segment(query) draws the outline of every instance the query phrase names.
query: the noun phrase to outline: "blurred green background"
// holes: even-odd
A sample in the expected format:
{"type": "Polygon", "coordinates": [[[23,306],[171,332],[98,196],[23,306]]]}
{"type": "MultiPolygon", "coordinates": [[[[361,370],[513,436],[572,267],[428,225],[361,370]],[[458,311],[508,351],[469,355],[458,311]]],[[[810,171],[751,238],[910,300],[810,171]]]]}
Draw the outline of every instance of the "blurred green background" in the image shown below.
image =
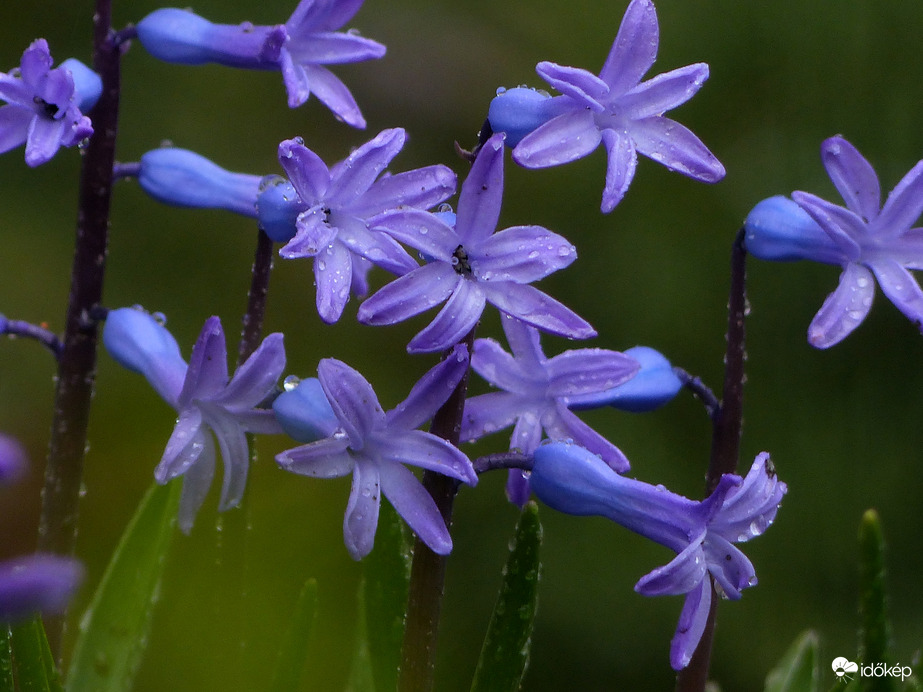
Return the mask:
{"type": "MultiPolygon", "coordinates": [[[[839,201],[818,159],[821,140],[840,132],[873,163],[887,192],[923,154],[923,63],[919,58],[923,4],[904,0],[778,0],[767,2],[658,0],[662,47],[652,75],[694,62],[709,62],[712,77],[693,100],[674,112],[727,165],[727,179],[715,186],[700,185],[642,158],[630,193],[610,216],[598,212],[606,163],[602,151],[565,167],[529,172],[509,163],[502,225],[542,224],[577,244],[579,260],[542,284],[598,328],[600,347],[652,346],[717,389],[721,385],[730,242],[749,209],[761,198],[802,188],[839,201]]],[[[748,373],[742,465],[767,449],[790,490],[772,530],[746,547],[761,584],[720,609],[712,673],[725,690],[760,690],[764,674],[801,630],[820,628],[823,662],[856,653],[857,526],[863,509],[878,508],[887,534],[897,659],[906,664],[923,645],[923,495],[921,410],[923,339],[881,294],[868,320],[843,343],[824,353],[807,346],[808,322],[837,282],[837,268],[810,264],[773,265],[752,260],[749,269],[748,373]]],[[[316,100],[288,111],[280,74],[160,64],[135,44],[126,57],[118,159],[132,162],[165,140],[198,151],[229,169],[261,174],[281,172],[274,154],[279,140],[299,135],[331,164],[385,127],[403,126],[411,135],[394,171],[442,162],[463,174],[466,167],[453,153],[452,140],[471,146],[497,86],[542,85],[533,68],[540,59],[599,70],[616,32],[627,1],[368,0],[350,25],[389,46],[384,60],[335,68],[355,95],[370,125],[365,133],[340,125],[316,100]]],[[[341,545],[348,481],[315,481],[279,472],[271,456],[291,444],[279,438],[263,440],[245,508],[217,522],[213,495],[190,536],[175,540],[137,690],[263,689],[303,579],[319,580],[320,611],[303,690],[343,690],[355,633],[356,588],[361,571],[341,545]],[[231,524],[249,526],[242,539],[220,529],[231,524]]],[[[527,690],[671,690],[668,651],[682,599],[639,597],[632,585],[672,555],[604,520],[567,517],[544,510],[545,566],[527,690]]],[[[255,237],[251,221],[216,212],[179,210],[159,206],[128,181],[115,190],[105,301],[111,307],[139,304],[163,312],[187,355],[206,317],[220,314],[230,337],[236,333],[245,301],[255,237]]],[[[92,418],[78,550],[89,571],[71,618],[75,624],[133,508],[150,483],[175,415],[142,380],[101,356],[92,418]]],[[[79,154],[66,150],[37,171],[25,168],[21,148],[0,158],[0,313],[61,329],[69,279],[79,154]]],[[[498,474],[461,493],[457,506],[440,645],[437,690],[468,689],[517,513],[504,499],[498,474]]],[[[309,261],[276,262],[266,328],[286,333],[290,373],[312,375],[319,357],[342,358],[368,376],[387,409],[434,360],[404,353],[404,344],[429,318],[377,330],[355,324],[355,301],[339,325],[325,326],[317,319],[309,261]]],[[[32,342],[0,343],[0,428],[23,439],[35,464],[29,482],[0,492],[3,557],[33,550],[53,385],[53,359],[32,342]]],[[[644,417],[604,410],[586,417],[627,452],[636,477],[700,498],[711,432],[701,405],[684,394],[664,409],[644,417]]],[[[89,62],[92,3],[6,0],[0,6],[0,69],[12,68],[31,39],[46,36],[57,62],[72,55],[89,62]]],[[[282,23],[296,0],[198,0],[193,9],[216,22],[282,23]]],[[[114,3],[117,28],[159,7],[152,0],[114,3]]],[[[507,439],[497,434],[477,451],[503,449],[507,439]]],[[[480,334],[499,336],[498,319],[490,315],[480,334]]],[[[569,347],[563,340],[544,339],[549,355],[569,347]]]]}

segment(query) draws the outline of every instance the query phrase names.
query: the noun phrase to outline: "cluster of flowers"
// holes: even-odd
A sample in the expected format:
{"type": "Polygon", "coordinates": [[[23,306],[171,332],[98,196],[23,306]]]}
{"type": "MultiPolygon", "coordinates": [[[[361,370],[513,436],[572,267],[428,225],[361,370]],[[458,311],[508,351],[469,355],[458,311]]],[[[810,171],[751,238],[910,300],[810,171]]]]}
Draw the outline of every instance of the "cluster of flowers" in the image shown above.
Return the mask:
{"type": "MultiPolygon", "coordinates": [[[[604,406],[644,412],[668,402],[682,385],[665,357],[643,346],[624,353],[595,348],[573,349],[548,359],[540,346],[541,331],[578,340],[596,336],[590,323],[531,284],[574,262],[577,249],[561,236],[538,225],[497,229],[503,194],[505,149],[523,167],[545,167],[573,161],[604,145],[609,156],[601,211],[612,212],[633,181],[638,152],[694,179],[713,183],[724,177],[724,167],[693,133],[663,114],[694,96],[708,76],[707,64],[694,64],[641,81],[656,59],[659,38],[656,12],[650,0],[632,0],[600,74],[541,61],[536,71],[559,95],[521,87],[498,91],[454,212],[443,204],[456,190],[456,174],[441,164],[394,174],[386,171],[407,140],[403,129],[386,129],[331,167],[299,139],[284,140],[277,151],[284,176],[231,173],[191,151],[162,147],[116,169],[116,177],[134,176],[151,197],[176,206],[221,208],[254,218],[286,259],[313,258],[317,312],[327,324],[339,321],[351,296],[364,297],[356,318],[366,325],[393,325],[441,305],[437,315],[406,346],[410,353],[444,352],[445,357],[416,383],[402,403],[386,412],[365,377],[340,360],[322,359],[316,377],[278,385],[286,364],[282,334],[271,334],[231,376],[224,333],[218,318],[207,319],[188,362],[162,321],[137,308],[109,310],[103,337],[107,351],[123,366],[144,376],[179,416],[154,477],[162,484],[183,476],[179,526],[189,532],[215,475],[218,447],[224,466],[219,510],[235,507],[243,497],[249,462],[246,434],[286,434],[301,444],[277,455],[278,465],[296,474],[324,478],[353,475],[344,524],[345,544],[355,560],[368,555],[373,545],[382,493],[433,552],[447,555],[453,544],[435,503],[406,465],[418,466],[472,486],[483,469],[449,441],[419,429],[442,406],[470,367],[498,390],[465,401],[461,437],[465,443],[512,426],[509,447],[528,460],[509,474],[508,497],[520,506],[533,494],[554,509],[576,515],[599,514],[676,552],[676,558],[642,578],[634,588],[645,595],[686,595],[669,660],[676,670],[687,665],[704,629],[714,590],[732,600],[757,582],[753,566],[733,544],[753,539],[772,522],[785,491],[765,453],[758,456],[745,476],[726,474],[710,497],[698,502],[628,477],[629,461],[618,448],[583,422],[573,410],[604,406]],[[470,351],[463,343],[489,303],[500,311],[509,352],[495,339],[476,339],[470,351]],[[376,265],[397,277],[368,298],[368,272],[376,265]]],[[[808,332],[811,343],[826,348],[860,324],[871,304],[874,275],[890,299],[917,324],[923,324],[923,295],[908,270],[920,268],[921,230],[909,228],[923,210],[923,161],[901,182],[880,210],[878,181],[869,164],[843,138],[832,138],[822,149],[824,163],[848,207],[843,209],[807,193],[765,200],[746,219],[748,251],[769,260],[811,259],[844,266],[840,286],[824,305],[808,332]]],[[[286,23],[274,26],[215,24],[186,10],[161,9],[142,19],[127,35],[160,60],[185,64],[212,62],[239,68],[282,71],[291,107],[304,103],[312,92],[347,125],[366,126],[352,94],[325,65],[380,58],[385,46],[340,28],[358,12],[363,0],[302,1],[286,23]]],[[[24,53],[20,68],[0,76],[0,152],[26,144],[26,162],[35,166],[93,133],[86,111],[100,95],[98,76],[72,60],[54,69],[46,42],[38,40],[24,53]]],[[[12,613],[10,578],[0,571],[0,620],[12,613]]],[[[26,611],[46,604],[25,598],[26,611]]]]}

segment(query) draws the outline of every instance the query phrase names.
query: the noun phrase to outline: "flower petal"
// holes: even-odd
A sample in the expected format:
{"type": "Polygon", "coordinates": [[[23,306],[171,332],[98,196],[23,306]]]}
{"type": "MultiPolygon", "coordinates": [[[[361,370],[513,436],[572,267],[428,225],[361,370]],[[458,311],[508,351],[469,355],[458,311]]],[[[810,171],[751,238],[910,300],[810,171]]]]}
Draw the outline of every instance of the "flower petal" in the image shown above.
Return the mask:
{"type": "Polygon", "coordinates": [[[657,568],[640,579],[634,587],[635,591],[646,596],[676,595],[689,593],[706,579],[707,570],[702,545],[705,535],[704,531],[701,536],[690,542],[688,546],[674,557],[667,565],[657,568]]]}
{"type": "Polygon", "coordinates": [[[408,246],[417,250],[426,256],[442,262],[450,262],[457,247],[461,244],[461,240],[453,228],[444,223],[440,218],[430,212],[415,208],[404,207],[387,211],[369,220],[369,225],[373,230],[385,233],[408,246]]]}
{"type": "Polygon", "coordinates": [[[386,414],[387,425],[392,428],[415,429],[433,417],[436,412],[449,398],[468,371],[469,359],[467,347],[463,344],[457,344],[443,360],[424,374],[413,387],[406,398],[397,406],[386,414]]]}
{"type": "Polygon", "coordinates": [[[631,379],[640,369],[638,362],[625,354],[603,349],[571,349],[548,360],[545,366],[550,379],[548,391],[548,396],[563,397],[606,390],[620,385],[631,379]]]}
{"type": "Polygon", "coordinates": [[[325,323],[332,324],[338,321],[349,299],[349,294],[353,275],[352,271],[351,252],[340,242],[334,242],[329,245],[314,258],[314,272],[316,287],[316,307],[319,315],[325,323]]]}
{"type": "Polygon", "coordinates": [[[703,546],[706,559],[710,572],[726,597],[731,600],[739,600],[741,596],[741,589],[757,585],[756,573],[751,561],[741,551],[720,535],[710,532],[703,546]]]}
{"type": "Polygon", "coordinates": [[[603,80],[584,69],[559,65],[553,62],[543,61],[537,65],[536,72],[553,87],[562,93],[572,98],[582,106],[596,112],[603,112],[606,108],[601,102],[609,94],[609,86],[603,80]]]}
{"type": "Polygon", "coordinates": [[[444,306],[429,325],[422,330],[409,342],[407,349],[409,353],[432,352],[450,348],[463,339],[478,322],[486,304],[486,299],[480,283],[463,279],[457,282],[454,292],[444,306]]]}
{"type": "Polygon", "coordinates": [[[299,139],[281,141],[278,150],[278,159],[287,176],[301,199],[307,206],[314,206],[325,197],[330,181],[330,176],[327,166],[317,154],[303,145],[299,139]]]}
{"type": "Polygon", "coordinates": [[[704,631],[711,606],[713,588],[710,580],[704,578],[701,583],[693,590],[688,593],[680,615],[676,631],[671,643],[670,662],[673,669],[679,671],[688,665],[696,649],[704,631]]]}
{"type": "Polygon", "coordinates": [[[213,316],[206,321],[194,346],[181,393],[178,400],[180,406],[186,407],[194,398],[208,398],[219,394],[224,388],[228,381],[227,356],[225,337],[219,317],[213,316]]]}
{"type": "Polygon", "coordinates": [[[874,282],[871,272],[863,266],[856,263],[850,263],[845,265],[840,277],[837,289],[829,295],[809,326],[808,333],[808,341],[814,347],[823,349],[831,347],[849,335],[865,318],[871,306],[874,295],[874,282]]]}
{"type": "Polygon", "coordinates": [[[331,195],[329,201],[336,208],[349,208],[363,197],[378,177],[387,167],[391,161],[401,150],[406,140],[406,132],[401,128],[385,129],[373,138],[356,149],[345,159],[334,166],[331,171],[331,195]]]}
{"type": "Polygon", "coordinates": [[[473,164],[461,188],[456,215],[455,230],[461,243],[472,248],[476,247],[495,231],[499,217],[502,201],[504,178],[504,151],[502,134],[495,134],[481,147],[473,164]]]}
{"type": "Polygon", "coordinates": [[[478,246],[475,252],[469,252],[470,264],[479,281],[512,281],[518,283],[531,283],[571,264],[577,257],[576,248],[563,237],[540,226],[516,226],[494,233],[478,246]]]}
{"type": "Polygon", "coordinates": [[[380,58],[386,54],[385,46],[371,39],[352,34],[340,32],[315,32],[303,40],[291,35],[287,48],[292,54],[294,60],[299,63],[324,64],[336,64],[351,63],[380,58]]]}
{"type": "Polygon", "coordinates": [[[561,403],[557,407],[555,413],[546,417],[543,423],[549,438],[562,441],[570,440],[601,458],[615,473],[625,473],[630,470],[630,462],[621,450],[566,408],[565,404],[561,403]]]}
{"type": "Polygon", "coordinates": [[[628,134],[622,130],[606,129],[601,132],[602,141],[607,152],[607,165],[606,180],[602,200],[601,209],[603,213],[610,213],[625,195],[633,179],[637,163],[637,154],[634,143],[628,134]]]}
{"type": "Polygon", "coordinates": [[[411,472],[399,464],[383,464],[380,470],[381,489],[391,504],[419,538],[435,553],[441,555],[450,554],[452,547],[452,541],[444,520],[431,496],[411,472]]]}
{"type": "Polygon", "coordinates": [[[502,312],[515,317],[545,332],[576,339],[590,338],[596,336],[596,332],[589,323],[568,308],[531,285],[519,284],[508,282],[486,282],[480,284],[489,301],[502,312]]]}
{"type": "Polygon", "coordinates": [[[877,175],[869,163],[850,142],[839,136],[835,136],[824,141],[821,147],[821,155],[822,161],[832,181],[840,193],[849,209],[868,221],[872,221],[878,216],[880,207],[880,189],[877,175]]]}
{"type": "Polygon", "coordinates": [[[57,613],[63,612],[84,577],[84,570],[80,562],[73,558],[46,554],[34,554],[0,562],[0,622],[11,623],[40,612],[57,613]]]}
{"type": "Polygon", "coordinates": [[[363,448],[370,431],[384,420],[384,413],[371,386],[359,372],[339,360],[328,358],[320,361],[318,368],[318,377],[332,409],[350,438],[350,448],[357,451],[363,448]]]}
{"type": "Polygon", "coordinates": [[[214,445],[211,436],[205,436],[206,442],[209,449],[199,457],[198,461],[190,466],[183,475],[182,486],[178,511],[178,525],[182,532],[188,535],[193,527],[194,521],[210,489],[214,476],[216,463],[214,445]]]}
{"type": "MultiPolygon", "coordinates": [[[[331,110],[338,119],[353,127],[365,129],[366,123],[356,102],[351,93],[342,81],[326,68],[316,65],[301,65],[306,81],[315,95],[331,110]]],[[[283,51],[284,55],[288,51],[283,51]]]]}
{"type": "Polygon", "coordinates": [[[35,167],[49,161],[61,146],[67,124],[64,119],[56,120],[40,117],[36,117],[31,120],[28,131],[25,153],[25,162],[31,167],[35,167]]]}
{"type": "Polygon", "coordinates": [[[708,64],[702,63],[695,63],[659,75],[638,85],[622,96],[618,98],[618,108],[620,113],[634,120],[660,115],[686,102],[698,91],[709,76],[708,64]]]}
{"type": "MultiPolygon", "coordinates": [[[[490,338],[480,338],[475,341],[472,356],[472,368],[492,386],[506,391],[525,394],[536,389],[544,390],[547,380],[544,371],[544,360],[531,359],[521,363],[518,352],[515,357],[503,349],[499,343],[490,338]]],[[[538,331],[529,327],[537,345],[538,339],[538,331]]]]}
{"type": "Polygon", "coordinates": [[[436,262],[421,267],[385,285],[360,305],[357,316],[359,322],[375,326],[395,324],[431,308],[447,299],[465,279],[461,277],[446,263],[436,262]]]}
{"type": "Polygon", "coordinates": [[[223,484],[218,509],[224,511],[238,505],[243,495],[248,474],[250,460],[246,434],[234,418],[213,405],[203,403],[202,406],[207,417],[206,421],[217,439],[224,466],[223,484]]]}
{"type": "Polygon", "coordinates": [[[357,461],[354,468],[352,485],[344,521],[344,538],[347,549],[353,559],[358,560],[366,556],[373,548],[380,506],[380,474],[377,465],[367,462],[357,461]]]}
{"type": "Polygon", "coordinates": [[[916,222],[923,210],[923,161],[920,161],[911,169],[891,192],[873,225],[875,234],[897,234],[902,233],[916,222]]]}
{"type": "Polygon", "coordinates": [[[262,402],[275,387],[277,381],[285,367],[286,362],[283,333],[276,332],[266,337],[259,346],[238,369],[222,393],[212,400],[226,406],[241,409],[250,409],[262,402]]]}
{"type": "Polygon", "coordinates": [[[4,153],[25,143],[27,139],[31,121],[35,115],[31,110],[14,105],[5,105],[0,108],[0,153],[4,153]]]}
{"type": "Polygon", "coordinates": [[[597,148],[602,138],[592,113],[584,108],[579,108],[552,119],[524,137],[515,148],[512,155],[517,164],[527,168],[540,168],[560,165],[586,156],[597,148]]]}
{"type": "Polygon", "coordinates": [[[422,209],[429,209],[441,203],[453,194],[456,188],[456,174],[444,165],[433,165],[382,177],[373,184],[366,193],[352,208],[354,214],[365,217],[380,213],[387,209],[407,206],[422,209]]]}
{"type": "Polygon", "coordinates": [[[348,439],[341,435],[321,439],[314,442],[281,452],[275,458],[280,467],[296,474],[318,478],[333,478],[345,476],[352,472],[355,464],[353,458],[347,451],[349,443],[348,439]]]}
{"type": "Polygon", "coordinates": [[[173,431],[168,441],[162,458],[155,470],[155,478],[159,484],[164,484],[177,476],[181,475],[205,453],[210,450],[213,456],[214,450],[210,436],[206,431],[202,429],[203,423],[202,412],[196,407],[189,407],[182,410],[179,415],[173,431]]]}
{"type": "Polygon", "coordinates": [[[861,252],[860,242],[868,236],[868,226],[855,212],[826,201],[812,194],[799,191],[792,192],[792,198],[820,227],[833,241],[849,262],[855,262],[860,258],[861,252]]]}
{"type": "Polygon", "coordinates": [[[725,176],[724,166],[690,130],[669,118],[658,116],[653,116],[648,118],[632,121],[629,132],[638,152],[673,170],[700,181],[712,183],[719,181],[725,176]]]}
{"type": "Polygon", "coordinates": [[[616,95],[624,93],[639,83],[644,74],[650,69],[656,58],[659,41],[659,28],[655,9],[651,0],[632,0],[624,15],[618,32],[599,76],[610,86],[611,93],[616,95]]]}
{"type": "Polygon", "coordinates": [[[460,438],[462,442],[474,442],[482,437],[513,425],[518,416],[519,412],[514,404],[520,398],[507,392],[492,392],[468,398],[465,402],[460,438]]]}
{"type": "Polygon", "coordinates": [[[891,301],[918,329],[923,330],[923,292],[912,274],[893,259],[883,259],[874,261],[869,265],[883,291],[891,301]]]}
{"type": "Polygon", "coordinates": [[[397,434],[392,430],[375,435],[375,449],[382,459],[393,464],[409,464],[453,478],[473,486],[477,484],[477,476],[467,456],[449,442],[428,432],[413,430],[397,434]]]}

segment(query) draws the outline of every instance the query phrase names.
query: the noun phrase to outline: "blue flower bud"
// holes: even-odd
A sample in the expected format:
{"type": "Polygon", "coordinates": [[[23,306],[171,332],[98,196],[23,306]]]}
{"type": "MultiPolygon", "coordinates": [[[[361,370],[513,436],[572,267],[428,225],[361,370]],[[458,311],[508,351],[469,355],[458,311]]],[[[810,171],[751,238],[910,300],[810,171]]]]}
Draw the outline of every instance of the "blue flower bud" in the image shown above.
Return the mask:
{"type": "Polygon", "coordinates": [[[255,69],[278,69],[281,50],[287,36],[284,25],[268,26],[257,26],[247,23],[236,25],[215,24],[187,10],[172,8],[161,8],[144,17],[137,25],[138,38],[147,51],[155,57],[166,62],[193,65],[211,62],[233,67],[255,69]]]}
{"type": "Polygon", "coordinates": [[[79,60],[71,58],[62,62],[59,67],[66,69],[71,73],[75,88],[75,94],[78,99],[78,107],[81,112],[85,113],[91,109],[99,99],[102,93],[102,81],[99,75],[79,60]]]}
{"type": "Polygon", "coordinates": [[[277,420],[287,435],[300,442],[309,443],[331,436],[339,426],[337,418],[317,378],[303,379],[293,390],[288,388],[274,400],[273,409],[277,420]]]}
{"type": "Polygon", "coordinates": [[[509,89],[498,89],[496,97],[491,101],[488,112],[488,120],[494,133],[502,132],[506,134],[505,144],[511,148],[516,146],[520,140],[546,122],[559,114],[560,99],[552,98],[549,94],[525,87],[517,87],[509,89]]]}
{"type": "Polygon", "coordinates": [[[298,215],[307,209],[295,189],[289,181],[280,175],[267,176],[261,181],[256,203],[257,217],[260,228],[275,242],[286,243],[294,237],[297,231],[296,224],[298,215]]]}
{"type": "Polygon", "coordinates": [[[661,353],[649,347],[637,346],[623,352],[639,363],[641,368],[631,379],[613,388],[597,393],[568,397],[568,407],[577,410],[591,409],[606,405],[628,412],[641,413],[652,411],[664,405],[673,399],[682,387],[682,383],[675,373],[671,364],[661,353]]]}
{"type": "Polygon", "coordinates": [[[758,203],[748,215],[744,223],[746,233],[745,242],[747,252],[763,260],[776,261],[792,261],[806,259],[829,264],[842,264],[846,258],[827,233],[794,201],[784,196],[774,196],[758,203]]]}
{"type": "Polygon", "coordinates": [[[138,308],[122,308],[109,311],[103,331],[103,342],[111,357],[122,366],[134,372],[144,375],[154,389],[171,405],[175,406],[182,389],[187,367],[176,341],[167,329],[151,315],[138,308]]]}
{"type": "Polygon", "coordinates": [[[153,198],[165,204],[182,207],[223,209],[252,218],[257,216],[255,206],[261,180],[260,176],[229,172],[200,155],[185,149],[167,147],[149,151],[142,156],[138,178],[139,184],[153,198]]]}

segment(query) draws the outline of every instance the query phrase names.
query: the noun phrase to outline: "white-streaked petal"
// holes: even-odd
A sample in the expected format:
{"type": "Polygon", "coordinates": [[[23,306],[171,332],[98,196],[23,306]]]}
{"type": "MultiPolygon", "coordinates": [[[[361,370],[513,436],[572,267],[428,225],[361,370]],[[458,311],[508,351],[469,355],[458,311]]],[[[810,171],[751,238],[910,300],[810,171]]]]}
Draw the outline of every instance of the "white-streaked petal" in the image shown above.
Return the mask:
{"type": "Polygon", "coordinates": [[[811,345],[823,349],[828,348],[838,343],[847,336],[864,320],[870,309],[874,295],[874,279],[871,272],[865,267],[856,263],[850,263],[844,266],[837,289],[828,296],[821,308],[813,319],[808,330],[808,340],[811,345]]]}

